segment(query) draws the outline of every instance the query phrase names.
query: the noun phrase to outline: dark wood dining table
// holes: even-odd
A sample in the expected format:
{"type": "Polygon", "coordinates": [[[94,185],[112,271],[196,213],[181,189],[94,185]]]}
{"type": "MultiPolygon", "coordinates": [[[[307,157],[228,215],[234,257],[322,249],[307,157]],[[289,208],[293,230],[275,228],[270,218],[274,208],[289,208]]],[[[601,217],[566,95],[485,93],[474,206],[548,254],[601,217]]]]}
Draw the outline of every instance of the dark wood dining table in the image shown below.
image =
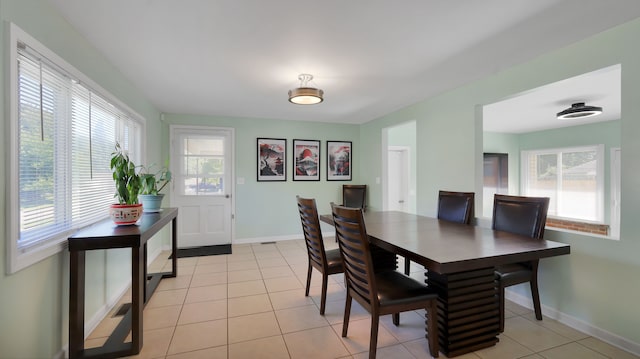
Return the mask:
{"type": "MultiPolygon", "coordinates": [[[[397,266],[395,256],[400,255],[425,267],[426,282],[438,291],[438,331],[441,349],[449,358],[495,345],[498,341],[500,315],[499,308],[499,292],[494,272],[495,266],[505,264],[570,254],[570,246],[563,243],[535,239],[507,232],[497,231],[492,229],[449,222],[423,216],[394,211],[364,212],[365,225],[371,244],[379,249],[372,252],[376,266],[397,266]]],[[[332,215],[321,215],[320,220],[333,225],[332,215]]]]}

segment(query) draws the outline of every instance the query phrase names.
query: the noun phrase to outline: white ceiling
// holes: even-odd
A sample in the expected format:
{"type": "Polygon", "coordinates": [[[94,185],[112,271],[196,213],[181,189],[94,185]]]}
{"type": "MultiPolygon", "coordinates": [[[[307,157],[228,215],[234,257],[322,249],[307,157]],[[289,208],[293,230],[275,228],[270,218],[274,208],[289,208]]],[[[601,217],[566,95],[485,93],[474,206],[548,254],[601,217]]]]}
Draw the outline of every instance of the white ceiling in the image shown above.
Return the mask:
{"type": "Polygon", "coordinates": [[[483,127],[485,131],[505,133],[523,133],[606,121],[617,120],[621,118],[621,65],[615,65],[609,67],[560,81],[516,95],[504,100],[483,107],[483,127]],[[583,102],[589,106],[603,107],[603,113],[597,116],[580,119],[558,120],[555,114],[579,102],[583,102]]]}
{"type": "Polygon", "coordinates": [[[49,0],[71,24],[99,50],[163,112],[170,113],[354,123],[364,123],[406,106],[551,51],[640,16],[640,0],[626,0],[358,0],[49,0]],[[300,73],[314,74],[313,84],[325,91],[325,101],[319,105],[307,106],[293,105],[287,101],[287,91],[299,85],[297,78],[300,73]]]}

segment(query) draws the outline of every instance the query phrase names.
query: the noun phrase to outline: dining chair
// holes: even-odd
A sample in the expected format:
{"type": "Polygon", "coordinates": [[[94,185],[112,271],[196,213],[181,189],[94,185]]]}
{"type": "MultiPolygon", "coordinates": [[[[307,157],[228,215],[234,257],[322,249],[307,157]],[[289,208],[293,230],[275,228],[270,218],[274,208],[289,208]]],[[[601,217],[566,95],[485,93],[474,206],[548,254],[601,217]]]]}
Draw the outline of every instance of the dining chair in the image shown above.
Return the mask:
{"type": "Polygon", "coordinates": [[[427,313],[427,334],[430,353],[434,358],[439,356],[437,317],[437,294],[432,288],[412,278],[392,269],[375,271],[368,237],[361,209],[341,206],[332,206],[332,212],[338,240],[340,253],[343,261],[347,291],[343,323],[342,338],[347,336],[352,299],[354,299],[371,314],[371,330],[370,335],[369,358],[375,358],[376,354],[379,320],[380,315],[392,314],[394,325],[399,326],[399,313],[412,310],[425,309],[427,313]]]}
{"type": "MultiPolygon", "coordinates": [[[[438,197],[438,205],[437,218],[446,221],[466,224],[470,224],[474,211],[474,192],[460,192],[444,191],[440,190],[438,197]]],[[[404,264],[404,268],[405,274],[409,275],[410,271],[410,260],[405,257],[404,264]]]]}
{"type": "MultiPolygon", "coordinates": [[[[494,194],[494,201],[492,229],[514,233],[537,239],[543,238],[549,203],[549,197],[531,197],[513,196],[494,194]]],[[[530,285],[536,320],[542,320],[537,276],[539,260],[521,262],[497,266],[495,272],[498,282],[500,293],[500,332],[504,332],[505,287],[528,282],[530,285]]]]}
{"type": "Polygon", "coordinates": [[[342,260],[338,249],[325,250],[317,209],[315,199],[307,199],[296,196],[299,211],[305,240],[308,256],[308,267],[305,296],[309,295],[312,272],[313,267],[322,274],[321,304],[320,307],[320,314],[324,315],[325,311],[327,290],[328,276],[334,274],[342,273],[343,269],[342,260]]]}
{"type": "Polygon", "coordinates": [[[342,205],[346,207],[356,208],[360,208],[366,211],[366,195],[367,185],[343,185],[343,200],[342,205]]]}

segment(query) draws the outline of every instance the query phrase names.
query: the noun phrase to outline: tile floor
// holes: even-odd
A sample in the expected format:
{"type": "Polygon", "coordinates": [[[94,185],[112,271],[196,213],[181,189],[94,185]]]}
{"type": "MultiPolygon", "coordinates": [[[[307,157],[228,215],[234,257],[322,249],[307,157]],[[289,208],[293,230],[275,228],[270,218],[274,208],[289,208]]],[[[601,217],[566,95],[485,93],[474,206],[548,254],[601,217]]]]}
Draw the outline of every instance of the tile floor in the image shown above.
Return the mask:
{"type": "MultiPolygon", "coordinates": [[[[294,240],[267,244],[233,245],[233,254],[178,259],[178,278],[164,279],[144,310],[144,346],[138,358],[194,359],[241,358],[367,358],[370,321],[368,313],[354,301],[348,338],[341,338],[341,331],[345,293],[342,273],[329,278],[327,305],[325,316],[319,316],[321,275],[314,271],[310,296],[304,297],[307,262],[304,240],[294,240]]],[[[462,359],[566,358],[639,358],[548,318],[540,322],[535,320],[532,310],[507,302],[506,329],[496,346],[458,357],[462,359]]],[[[407,358],[431,358],[424,335],[424,311],[401,313],[401,325],[395,328],[389,315],[382,318],[379,333],[377,357],[398,359],[407,358]]],[[[86,347],[100,346],[120,319],[107,316],[86,340],[86,347]]],[[[163,253],[151,265],[150,272],[171,270],[167,255],[163,253]]],[[[423,273],[417,265],[412,275],[423,280],[423,273]]],[[[336,247],[334,241],[327,241],[327,247],[336,247]]]]}

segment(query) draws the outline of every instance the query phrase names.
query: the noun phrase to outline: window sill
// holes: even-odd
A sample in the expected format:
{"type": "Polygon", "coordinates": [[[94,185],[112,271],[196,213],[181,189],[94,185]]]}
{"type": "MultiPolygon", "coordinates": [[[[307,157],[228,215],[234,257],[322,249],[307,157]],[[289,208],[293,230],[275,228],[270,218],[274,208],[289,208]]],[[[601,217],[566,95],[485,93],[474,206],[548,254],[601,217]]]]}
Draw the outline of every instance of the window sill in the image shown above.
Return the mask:
{"type": "Polygon", "coordinates": [[[619,237],[610,236],[608,235],[604,235],[573,230],[548,226],[545,229],[545,231],[552,231],[568,233],[584,236],[603,239],[611,240],[615,240],[615,241],[619,240],[619,237]]]}
{"type": "Polygon", "coordinates": [[[6,272],[8,275],[13,274],[21,270],[59,253],[67,248],[67,241],[65,237],[55,241],[51,241],[47,244],[33,248],[24,252],[15,251],[18,253],[9,253],[8,257],[6,272]]]}

